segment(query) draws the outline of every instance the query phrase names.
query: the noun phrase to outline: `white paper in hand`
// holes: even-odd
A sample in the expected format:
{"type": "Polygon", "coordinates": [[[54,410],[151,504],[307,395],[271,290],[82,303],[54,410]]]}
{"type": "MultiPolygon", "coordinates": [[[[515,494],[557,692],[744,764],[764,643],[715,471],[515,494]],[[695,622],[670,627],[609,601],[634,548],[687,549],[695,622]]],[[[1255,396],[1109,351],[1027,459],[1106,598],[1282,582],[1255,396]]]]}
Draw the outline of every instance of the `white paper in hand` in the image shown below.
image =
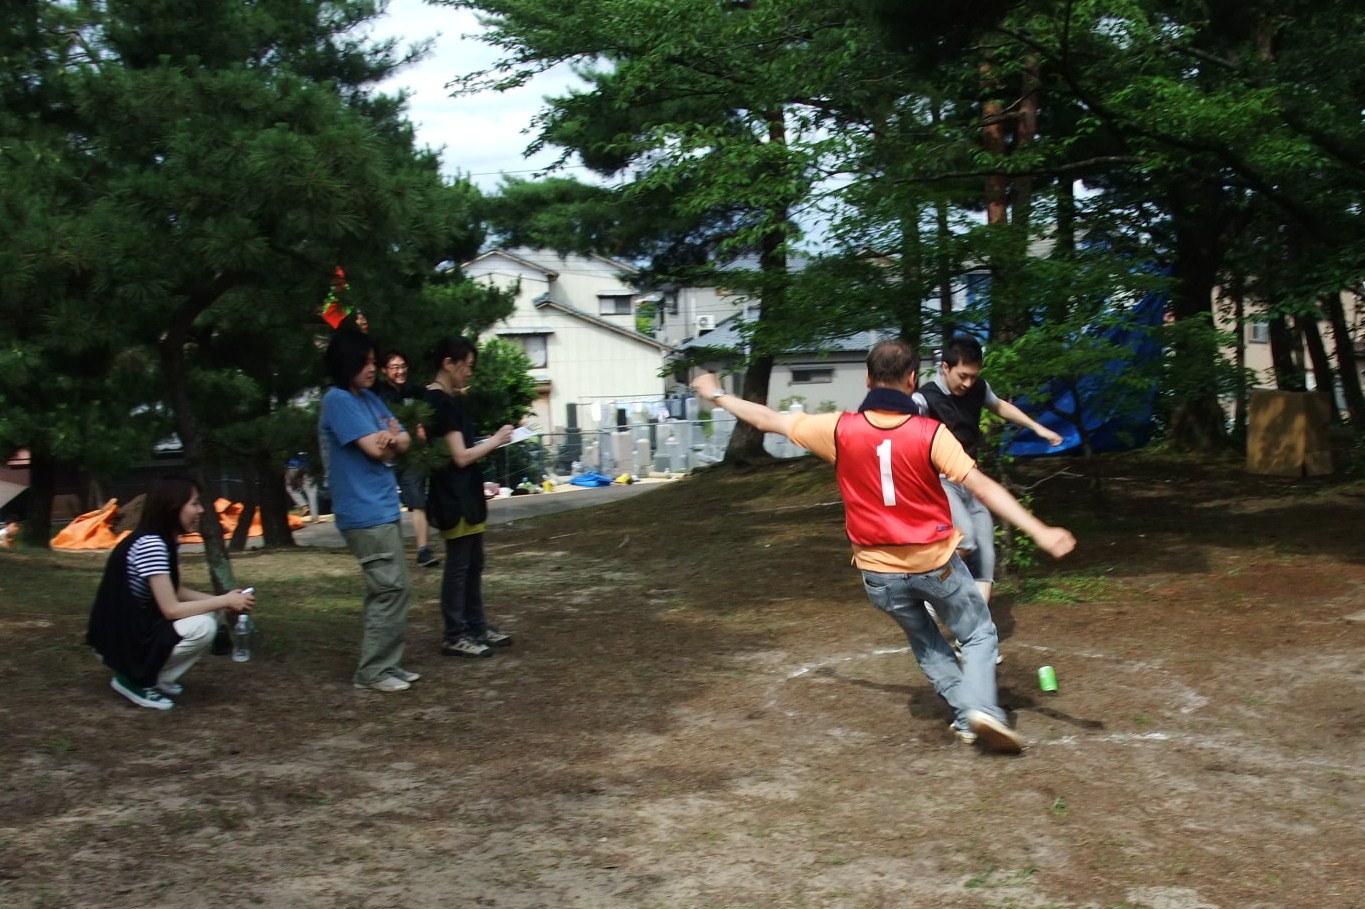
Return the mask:
{"type": "Polygon", "coordinates": [[[527,440],[533,437],[535,433],[531,428],[522,426],[515,428],[508,443],[505,444],[511,444],[527,440]]]}

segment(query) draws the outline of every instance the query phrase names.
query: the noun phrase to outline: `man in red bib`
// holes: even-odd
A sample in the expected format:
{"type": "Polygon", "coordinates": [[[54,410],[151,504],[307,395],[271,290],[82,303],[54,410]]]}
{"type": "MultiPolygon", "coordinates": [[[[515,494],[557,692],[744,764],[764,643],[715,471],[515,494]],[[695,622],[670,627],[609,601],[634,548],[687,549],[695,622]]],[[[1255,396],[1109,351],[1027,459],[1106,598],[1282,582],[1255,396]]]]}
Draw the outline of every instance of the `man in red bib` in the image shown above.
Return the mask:
{"type": "Polygon", "coordinates": [[[918,364],[916,350],[900,340],[877,343],[867,356],[868,394],[857,413],[785,414],[726,393],[711,372],[698,376],[691,385],[699,395],[761,431],[779,433],[834,465],[846,512],[846,527],[870,602],[900,625],[923,672],[954,713],[953,730],[962,742],[978,742],[994,751],[1019,754],[1023,744],[998,705],[995,672],[998,636],[988,608],[956,550],[963,534],[954,526],[940,474],[964,486],[998,516],[1027,533],[1047,553],[1059,559],[1075,547],[1074,537],[1065,529],[1046,525],[1023,508],[1007,490],[979,471],[952,433],[937,421],[921,416],[912,398],[918,364]],[[961,663],[924,606],[930,603],[961,644],[961,663]]]}

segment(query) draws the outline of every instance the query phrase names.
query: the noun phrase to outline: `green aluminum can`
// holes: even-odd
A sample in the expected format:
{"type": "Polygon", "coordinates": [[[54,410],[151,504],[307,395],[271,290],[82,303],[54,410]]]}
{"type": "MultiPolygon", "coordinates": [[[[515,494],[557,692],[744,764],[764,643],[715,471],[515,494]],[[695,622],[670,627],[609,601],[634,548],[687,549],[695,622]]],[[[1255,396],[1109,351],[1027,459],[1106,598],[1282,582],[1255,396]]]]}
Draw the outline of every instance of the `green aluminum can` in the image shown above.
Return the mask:
{"type": "Polygon", "coordinates": [[[1039,668],[1038,673],[1039,686],[1042,691],[1055,693],[1057,690],[1057,681],[1055,671],[1053,667],[1048,664],[1039,668]]]}

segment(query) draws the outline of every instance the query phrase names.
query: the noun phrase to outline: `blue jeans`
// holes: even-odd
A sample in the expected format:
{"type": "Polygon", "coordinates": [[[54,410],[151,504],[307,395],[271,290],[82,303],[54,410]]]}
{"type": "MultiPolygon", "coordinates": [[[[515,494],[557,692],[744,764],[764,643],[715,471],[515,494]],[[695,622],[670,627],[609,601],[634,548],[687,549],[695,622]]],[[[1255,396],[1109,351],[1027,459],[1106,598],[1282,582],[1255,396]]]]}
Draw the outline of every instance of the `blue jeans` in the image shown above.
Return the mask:
{"type": "Polygon", "coordinates": [[[978,581],[993,582],[995,567],[994,525],[992,515],[985,505],[961,485],[941,476],[941,483],[949,499],[953,524],[965,535],[958,548],[974,579],[978,581]]]}
{"type": "Polygon", "coordinates": [[[872,605],[887,613],[904,630],[918,664],[937,692],[953,710],[956,724],[966,729],[965,712],[978,709],[1004,722],[1005,717],[997,702],[995,661],[998,650],[997,632],[988,608],[963,560],[954,553],[949,562],[929,573],[913,574],[862,571],[865,590],[872,605]],[[961,645],[962,661],[960,666],[950,645],[924,607],[925,601],[931,604],[961,645]]]}
{"type": "Polygon", "coordinates": [[[446,540],[446,551],[440,599],[444,625],[443,641],[452,642],[465,634],[480,635],[487,630],[482,591],[482,575],[485,563],[484,544],[484,533],[480,532],[446,540]]]}

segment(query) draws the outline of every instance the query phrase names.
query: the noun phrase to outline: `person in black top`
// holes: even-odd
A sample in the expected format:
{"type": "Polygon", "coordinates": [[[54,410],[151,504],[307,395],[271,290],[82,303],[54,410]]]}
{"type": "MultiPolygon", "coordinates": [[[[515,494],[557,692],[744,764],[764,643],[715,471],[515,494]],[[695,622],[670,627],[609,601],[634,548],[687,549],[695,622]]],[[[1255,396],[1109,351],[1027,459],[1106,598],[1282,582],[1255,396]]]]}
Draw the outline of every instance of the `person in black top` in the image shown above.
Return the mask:
{"type": "MultiPolygon", "coordinates": [[[[412,463],[399,466],[396,472],[402,503],[409,509],[417,549],[416,560],[421,567],[435,567],[440,561],[428,547],[427,491],[428,475],[424,465],[412,463]]],[[[380,380],[375,383],[373,391],[392,409],[407,400],[422,399],[425,393],[422,386],[408,381],[410,368],[407,356],[401,350],[391,349],[380,358],[381,369],[380,380]]],[[[416,439],[423,442],[423,428],[418,425],[416,439]]]]}
{"type": "Polygon", "coordinates": [[[449,451],[450,464],[432,471],[428,504],[431,517],[446,545],[445,562],[440,598],[444,625],[442,655],[490,658],[494,647],[511,646],[512,638],[487,623],[482,595],[481,579],[484,566],[484,532],[486,528],[487,504],[479,461],[511,440],[513,427],[505,424],[483,441],[477,440],[473,421],[458,399],[467,389],[479,355],[475,343],[463,337],[447,337],[437,343],[430,357],[435,375],[425,394],[435,413],[427,436],[434,443],[444,441],[449,451]]]}
{"type": "Polygon", "coordinates": [[[86,640],[105,664],[116,673],[110,687],[136,705],[164,711],[176,706],[171,698],[184,692],[179,679],[212,644],[217,626],[217,611],[225,609],[238,614],[254,609],[254,595],[237,589],[218,596],[191,589],[180,583],[178,567],[179,535],[196,532],[204,508],[197,483],[182,477],[163,477],[152,483],[136,530],[120,541],[109,557],[90,615],[86,640]]]}
{"type": "MultiPolygon", "coordinates": [[[[919,388],[914,397],[928,415],[940,421],[953,433],[969,456],[976,460],[982,435],[980,427],[981,411],[985,409],[1002,418],[1034,432],[1054,446],[1062,444],[1061,436],[1034,420],[1012,403],[998,398],[981,375],[983,353],[980,343],[969,335],[956,335],[945,345],[939,372],[919,388]]],[[[993,586],[995,564],[994,527],[990,511],[960,485],[941,478],[951,504],[954,524],[965,534],[959,549],[984,599],[989,603],[993,586]]]]}

